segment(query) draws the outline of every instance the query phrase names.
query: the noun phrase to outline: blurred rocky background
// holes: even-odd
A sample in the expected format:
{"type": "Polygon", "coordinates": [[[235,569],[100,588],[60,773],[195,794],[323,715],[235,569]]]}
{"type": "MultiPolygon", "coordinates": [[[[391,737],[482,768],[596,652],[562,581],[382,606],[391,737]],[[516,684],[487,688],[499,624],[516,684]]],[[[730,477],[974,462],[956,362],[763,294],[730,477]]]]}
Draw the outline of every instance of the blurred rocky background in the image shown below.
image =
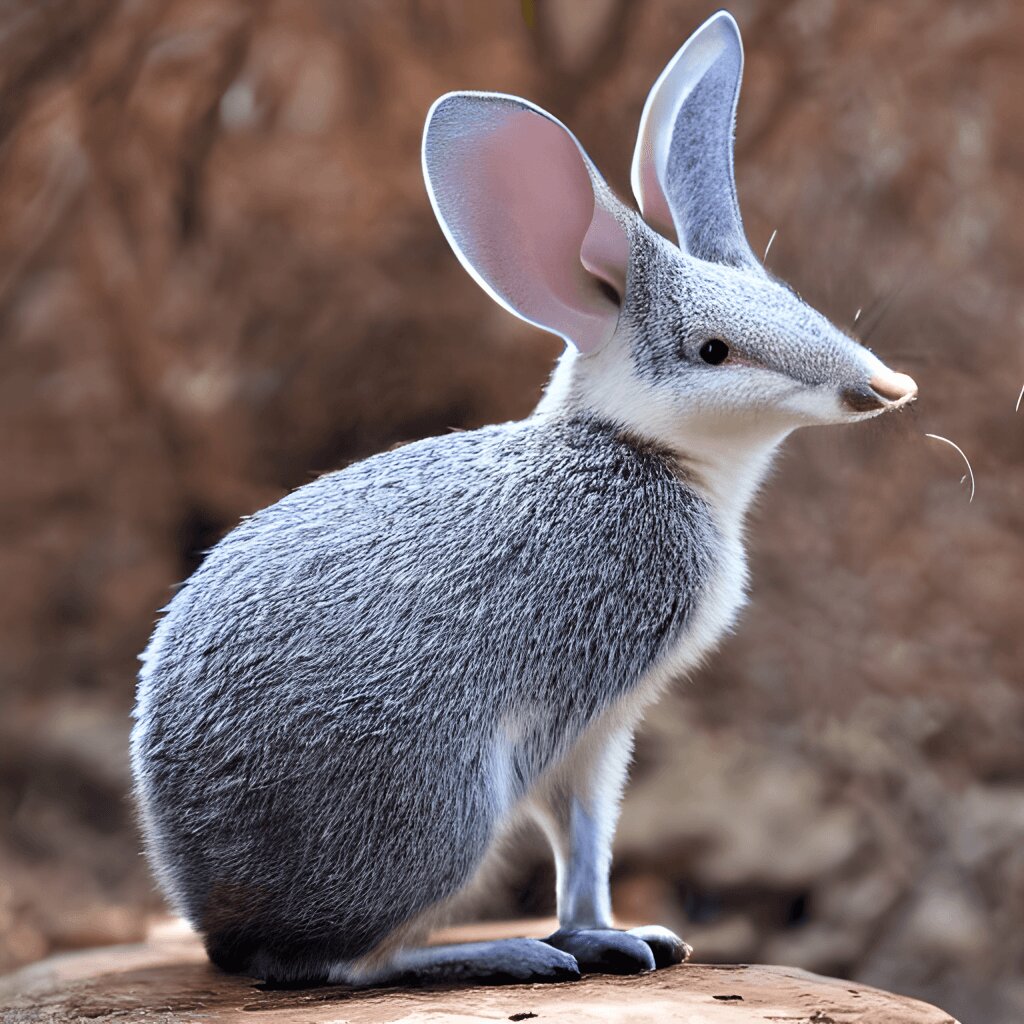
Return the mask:
{"type": "MultiPolygon", "coordinates": [[[[419,174],[419,135],[429,102],[449,88],[504,90],[530,97],[570,124],[623,197],[636,127],[648,87],[681,42],[717,5],[703,0],[388,0],[37,0],[0,5],[0,578],[0,964],[7,968],[56,950],[136,938],[161,905],[140,855],[128,793],[126,745],[137,655],[171,590],[237,520],[319,473],[412,437],[521,416],[534,404],[560,345],[497,308],[457,265],[433,219],[419,174]]],[[[623,817],[614,881],[619,913],[677,926],[707,959],[785,962],[931,999],[968,1023],[1015,1024],[1024,1018],[1024,415],[1014,410],[1024,379],[1024,9],[1010,0],[734,0],[748,50],[737,142],[738,183],[750,240],[776,272],[919,381],[921,402],[893,420],[793,437],[751,522],[753,601],[720,656],[649,715],[623,817]],[[978,486],[971,503],[960,456],[925,432],[952,438],[970,457],[978,486]]],[[[508,884],[481,909],[495,915],[550,910],[550,870],[538,846],[526,843],[508,884]]]]}

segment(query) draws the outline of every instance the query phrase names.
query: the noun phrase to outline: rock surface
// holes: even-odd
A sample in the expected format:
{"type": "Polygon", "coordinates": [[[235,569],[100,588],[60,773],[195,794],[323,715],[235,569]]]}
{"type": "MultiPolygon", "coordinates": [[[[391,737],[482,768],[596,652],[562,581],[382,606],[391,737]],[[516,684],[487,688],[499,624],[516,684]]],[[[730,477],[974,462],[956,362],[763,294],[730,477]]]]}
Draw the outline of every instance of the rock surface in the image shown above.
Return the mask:
{"type": "MultiPolygon", "coordinates": [[[[158,929],[147,942],[55,956],[0,979],[0,1019],[11,1024],[76,1021],[219,1022],[257,1019],[268,1024],[375,1024],[385,1022],[568,1021],[651,1021],[696,1024],[751,1024],[768,1021],[813,1024],[957,1024],[952,1017],[931,1005],[864,986],[780,966],[685,964],[640,977],[591,976],[572,984],[377,990],[357,992],[340,987],[293,991],[264,991],[250,979],[222,974],[209,964],[197,938],[180,926],[158,929]]],[[[485,934],[547,934],[547,922],[518,922],[505,927],[492,925],[453,929],[446,939],[476,939],[485,934]]]]}

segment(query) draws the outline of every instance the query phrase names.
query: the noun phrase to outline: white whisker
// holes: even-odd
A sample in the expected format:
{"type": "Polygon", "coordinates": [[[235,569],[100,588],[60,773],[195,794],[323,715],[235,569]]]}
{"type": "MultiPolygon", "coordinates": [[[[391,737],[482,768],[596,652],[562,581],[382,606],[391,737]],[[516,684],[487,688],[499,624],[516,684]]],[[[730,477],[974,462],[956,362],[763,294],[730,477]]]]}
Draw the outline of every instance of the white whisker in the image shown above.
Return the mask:
{"type": "Polygon", "coordinates": [[[1022,400],[1024,397],[1024,387],[1023,385],[1017,400],[1015,408],[1015,412],[1019,412],[1022,400]]]}
{"type": "Polygon", "coordinates": [[[962,449],[952,441],[942,436],[930,433],[925,433],[926,437],[941,441],[955,449],[963,459],[966,465],[970,479],[970,484],[971,490],[969,502],[972,502],[975,494],[975,479],[971,465],[962,449]]]}
{"type": "Polygon", "coordinates": [[[777,234],[777,229],[774,229],[770,237],[764,252],[763,261],[764,263],[766,261],[770,250],[775,239],[777,234]]]}
{"type": "Polygon", "coordinates": [[[858,308],[854,316],[853,321],[855,324],[859,319],[862,312],[862,308],[858,308]]]}

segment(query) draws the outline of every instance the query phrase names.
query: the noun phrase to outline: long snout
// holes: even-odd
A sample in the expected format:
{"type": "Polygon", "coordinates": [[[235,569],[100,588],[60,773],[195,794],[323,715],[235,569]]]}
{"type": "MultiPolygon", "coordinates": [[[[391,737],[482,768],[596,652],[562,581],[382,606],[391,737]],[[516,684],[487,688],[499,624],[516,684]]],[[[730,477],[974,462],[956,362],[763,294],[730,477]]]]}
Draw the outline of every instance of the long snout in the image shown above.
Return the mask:
{"type": "Polygon", "coordinates": [[[850,411],[860,413],[893,409],[906,405],[917,397],[918,390],[916,382],[908,375],[890,370],[884,366],[875,371],[867,383],[845,387],[841,395],[843,403],[850,411]]]}

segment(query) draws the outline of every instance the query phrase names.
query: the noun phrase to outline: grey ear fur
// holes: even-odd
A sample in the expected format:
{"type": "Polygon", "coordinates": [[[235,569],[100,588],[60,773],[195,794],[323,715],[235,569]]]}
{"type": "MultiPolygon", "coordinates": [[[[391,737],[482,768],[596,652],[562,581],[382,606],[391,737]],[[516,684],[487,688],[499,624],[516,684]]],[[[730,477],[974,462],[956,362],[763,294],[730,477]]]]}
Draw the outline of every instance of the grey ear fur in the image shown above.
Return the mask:
{"type": "Polygon", "coordinates": [[[667,65],[648,96],[641,119],[631,178],[634,193],[646,221],[664,234],[677,237],[680,248],[699,258],[728,265],[760,268],[743,231],[733,172],[733,135],[743,64],[742,42],[736,21],[722,10],[706,21],[690,38],[667,65]]]}

